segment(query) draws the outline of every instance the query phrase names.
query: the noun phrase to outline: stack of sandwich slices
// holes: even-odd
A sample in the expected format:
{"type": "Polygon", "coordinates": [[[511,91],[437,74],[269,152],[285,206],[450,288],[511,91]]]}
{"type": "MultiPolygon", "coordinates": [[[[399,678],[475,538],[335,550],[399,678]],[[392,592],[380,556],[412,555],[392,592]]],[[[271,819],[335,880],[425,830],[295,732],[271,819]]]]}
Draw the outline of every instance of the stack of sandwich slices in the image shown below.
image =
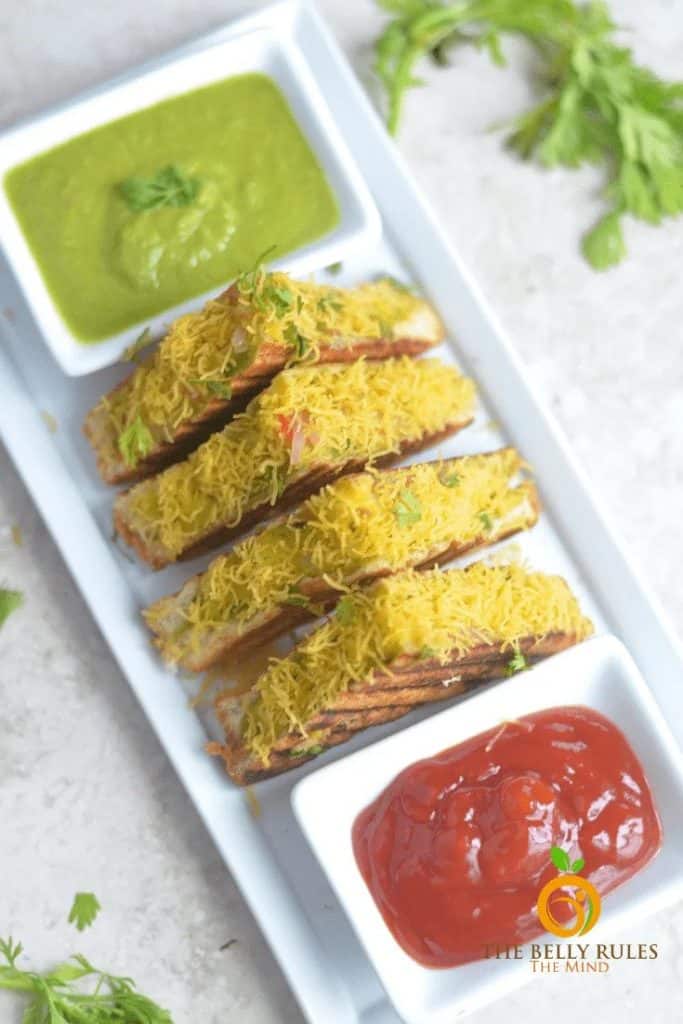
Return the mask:
{"type": "Polygon", "coordinates": [[[564,580],[511,564],[475,563],[464,569],[441,570],[440,565],[534,526],[541,511],[537,491],[514,448],[395,467],[404,457],[435,445],[473,422],[476,394],[473,382],[436,358],[415,359],[443,339],[443,326],[430,305],[398,282],[383,278],[350,290],[297,280],[257,267],[201,311],[178,318],[155,350],[89,412],[84,428],[106,483],[132,485],[114,500],[116,533],[154,570],[238,540],[178,591],[144,610],[143,617],[164,660],[190,673],[204,672],[301,625],[323,619],[283,658],[274,658],[246,694],[224,689],[214,701],[225,742],[209,744],[237,783],[246,784],[295,767],[370,726],[400,718],[417,705],[443,700],[479,682],[522,670],[540,658],[583,640],[593,629],[564,580]]]}

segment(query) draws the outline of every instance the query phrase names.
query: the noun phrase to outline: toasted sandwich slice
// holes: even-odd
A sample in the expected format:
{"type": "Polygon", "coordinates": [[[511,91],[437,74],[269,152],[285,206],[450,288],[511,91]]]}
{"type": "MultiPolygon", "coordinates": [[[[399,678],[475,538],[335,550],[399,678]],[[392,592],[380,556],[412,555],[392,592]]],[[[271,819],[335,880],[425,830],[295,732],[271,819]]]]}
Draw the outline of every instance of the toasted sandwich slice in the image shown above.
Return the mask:
{"type": "Polygon", "coordinates": [[[532,482],[512,483],[522,467],[522,459],[512,447],[489,453],[347,476],[323,488],[287,517],[279,519],[236,545],[232,551],[215,559],[207,571],[190,579],[177,594],[161,599],[143,613],[165,661],[193,672],[203,671],[237,651],[275,637],[334,605],[349,587],[411,567],[425,568],[444,563],[470,550],[487,546],[535,524],[540,504],[532,482]]]}
{"type": "Polygon", "coordinates": [[[440,440],[469,424],[473,415],[475,392],[473,382],[436,360],[417,361],[405,357],[380,362],[361,361],[344,365],[294,367],[282,372],[239,416],[182,462],[137,485],[116,500],[114,516],[116,531],[155,569],[210,549],[275,512],[298,502],[341,475],[364,468],[368,463],[385,464],[440,440]]]}
{"type": "Polygon", "coordinates": [[[272,662],[253,688],[243,699],[225,692],[216,698],[215,711],[226,736],[224,744],[209,744],[209,752],[222,756],[229,774],[238,784],[246,784],[293,768],[366,727],[401,717],[417,705],[446,699],[476,681],[496,678],[524,668],[536,660],[577,643],[592,633],[592,623],[582,614],[577,601],[562,578],[529,571],[517,564],[492,566],[479,562],[463,570],[404,571],[349,594],[328,621],[298,644],[289,656],[272,662]]]}
{"type": "Polygon", "coordinates": [[[99,472],[108,484],[129,483],[144,478],[185,456],[246,406],[248,400],[287,365],[298,362],[348,362],[363,357],[380,360],[399,355],[417,355],[441,341],[444,327],[430,305],[396,282],[384,278],[350,290],[295,281],[282,273],[260,271],[242,276],[232,288],[198,312],[177,318],[156,350],[131,375],[100,400],[87,416],[83,429],[96,453],[99,472]]]}

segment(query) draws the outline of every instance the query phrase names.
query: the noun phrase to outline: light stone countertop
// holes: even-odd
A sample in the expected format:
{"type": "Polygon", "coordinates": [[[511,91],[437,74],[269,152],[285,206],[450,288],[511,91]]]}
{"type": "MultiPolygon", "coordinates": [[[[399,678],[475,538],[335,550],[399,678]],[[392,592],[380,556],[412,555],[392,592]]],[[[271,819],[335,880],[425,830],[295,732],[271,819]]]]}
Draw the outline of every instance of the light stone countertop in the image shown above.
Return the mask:
{"type": "MultiPolygon", "coordinates": [[[[173,1012],[176,1024],[300,1022],[302,1018],[261,936],[107,649],[5,452],[0,447],[0,580],[25,590],[27,603],[0,633],[0,931],[21,938],[39,965],[79,947],[108,968],[129,973],[173,1012]],[[105,908],[98,926],[81,938],[64,921],[73,895],[76,890],[95,890],[105,908]],[[13,546],[7,529],[16,522],[23,528],[23,547],[13,546]]],[[[556,415],[646,577],[683,631],[683,302],[680,279],[683,256],[683,221],[659,229],[628,223],[629,260],[607,276],[593,273],[577,254],[577,235],[600,211],[598,172],[543,172],[513,160],[485,128],[524,107],[529,90],[518,70],[497,71],[476,53],[462,52],[449,72],[426,72],[430,87],[414,92],[407,105],[400,143],[409,164],[526,362],[530,378],[556,415]]],[[[0,126],[10,124],[226,20],[247,5],[226,0],[3,0],[0,4],[0,126]]],[[[607,976],[545,978],[469,1019],[475,1024],[570,1024],[593,1018],[615,1024],[626,1018],[664,1024],[683,1020],[683,905],[648,921],[623,940],[660,943],[657,962],[616,964],[607,976]]],[[[680,77],[683,52],[683,0],[613,0],[612,8],[641,59],[667,75],[680,77]]],[[[371,0],[320,0],[320,5],[363,80],[369,80],[370,49],[380,19],[371,0]]],[[[0,1022],[18,1021],[13,1002],[0,994],[0,1022]]]]}

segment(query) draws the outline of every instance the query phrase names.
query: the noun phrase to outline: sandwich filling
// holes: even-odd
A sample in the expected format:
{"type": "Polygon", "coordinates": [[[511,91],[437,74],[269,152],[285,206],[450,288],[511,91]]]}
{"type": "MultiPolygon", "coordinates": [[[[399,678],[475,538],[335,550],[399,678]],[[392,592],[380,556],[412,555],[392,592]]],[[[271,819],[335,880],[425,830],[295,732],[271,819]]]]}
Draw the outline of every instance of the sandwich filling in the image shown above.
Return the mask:
{"type": "Polygon", "coordinates": [[[200,652],[216,633],[226,629],[238,636],[285,605],[311,603],[305,588],[308,581],[323,580],[330,588],[342,592],[357,579],[378,572],[391,572],[420,563],[455,543],[461,548],[524,529],[536,520],[535,489],[528,482],[512,488],[510,481],[523,464],[514,448],[383,472],[369,471],[340,479],[307,500],[297,512],[241,542],[231,552],[216,559],[203,575],[191,582],[195,593],[187,605],[175,598],[163,599],[144,614],[150,628],[163,636],[159,643],[168,661],[179,661],[184,655],[200,652]],[[166,624],[171,610],[180,618],[171,631],[166,624]]]}
{"type": "Polygon", "coordinates": [[[292,734],[299,735],[306,743],[324,744],[324,732],[308,733],[306,724],[355,684],[372,686],[374,673],[388,673],[399,658],[409,657],[446,663],[483,643],[513,654],[520,641],[531,636],[539,639],[555,632],[573,636],[578,642],[591,634],[594,626],[582,613],[575,597],[562,578],[528,571],[518,564],[494,566],[479,562],[464,570],[417,572],[411,569],[379,581],[366,590],[346,595],[329,621],[302,641],[288,657],[273,661],[259,680],[242,718],[242,742],[249,752],[266,765],[276,744],[292,734]]]}
{"type": "Polygon", "coordinates": [[[381,363],[359,362],[350,364],[291,368],[278,375],[268,388],[221,432],[213,436],[184,461],[133,488],[122,498],[128,522],[148,545],[161,545],[170,558],[174,558],[217,528],[237,525],[247,510],[274,503],[288,486],[320,467],[341,467],[354,461],[369,462],[400,451],[403,445],[467,422],[473,414],[475,391],[473,383],[454,369],[435,360],[415,361],[405,357],[381,363]]]}
{"type": "Polygon", "coordinates": [[[389,280],[374,281],[351,290],[293,280],[283,273],[259,270],[242,276],[227,296],[208,302],[200,312],[187,314],[175,320],[158,348],[122,386],[102,398],[96,409],[106,412],[108,457],[113,460],[125,459],[129,465],[159,442],[171,442],[179,425],[199,419],[216,400],[230,400],[232,378],[250,369],[265,344],[281,347],[288,362],[316,359],[321,346],[331,345],[341,347],[356,340],[400,337],[400,326],[426,304],[399,284],[389,280]]]}

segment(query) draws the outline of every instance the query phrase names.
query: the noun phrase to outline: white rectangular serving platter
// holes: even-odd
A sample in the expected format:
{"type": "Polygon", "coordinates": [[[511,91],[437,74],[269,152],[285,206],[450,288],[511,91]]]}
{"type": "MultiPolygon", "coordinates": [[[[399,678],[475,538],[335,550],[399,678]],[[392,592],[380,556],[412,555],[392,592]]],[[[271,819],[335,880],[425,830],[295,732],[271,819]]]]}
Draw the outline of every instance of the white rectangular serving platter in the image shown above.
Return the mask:
{"type": "Polygon", "coordinates": [[[619,723],[642,766],[655,795],[663,831],[663,846],[654,860],[604,901],[599,922],[588,941],[595,943],[683,896],[683,861],[679,853],[683,842],[683,766],[674,740],[646,682],[622,643],[611,635],[596,637],[542,662],[521,682],[518,676],[492,685],[457,707],[452,707],[310,774],[295,786],[291,797],[296,816],[375,967],[390,998],[408,1024],[451,1024],[465,1007],[469,1012],[524,984],[532,973],[528,958],[496,961],[482,960],[451,969],[431,970],[414,961],[393,938],[357,867],[352,842],[352,829],[357,816],[407,767],[488,730],[560,704],[584,705],[619,723]]]}
{"type": "MultiPolygon", "coordinates": [[[[265,73],[279,86],[322,167],[339,203],[339,224],[329,232],[286,257],[287,267],[300,276],[344,259],[357,248],[375,244],[381,232],[378,213],[367,188],[301,54],[287,35],[277,34],[265,26],[168,59],[144,73],[126,79],[0,135],[0,182],[9,169],[74,137],[149,106],[235,75],[251,72],[265,73]]],[[[0,240],[48,346],[65,373],[79,377],[114,363],[146,326],[156,338],[173,318],[198,307],[221,290],[221,286],[153,316],[97,344],[81,344],[74,338],[52,298],[3,188],[0,186],[0,240]]]]}
{"type": "MultiPolygon", "coordinates": [[[[152,574],[131,563],[111,542],[111,492],[100,483],[80,428],[86,410],[129,369],[119,365],[81,379],[65,377],[51,358],[7,265],[0,264],[0,434],[117,660],[270,943],[307,1017],[318,1024],[396,1024],[398,1017],[296,823],[290,807],[290,790],[310,769],[305,767],[255,787],[262,814],[255,818],[244,796],[202,750],[213,725],[189,710],[185,687],[162,667],[152,651],[138,615],[141,606],[176,587],[208,560],[152,574]],[[44,412],[57,419],[56,433],[46,427],[44,412]]],[[[564,574],[600,633],[613,632],[627,645],[679,743],[683,740],[683,653],[661,611],[633,569],[592,496],[558,428],[533,395],[516,354],[410,178],[396,150],[324,23],[309,3],[286,0],[237,21],[145,67],[142,72],[255,29],[268,29],[291,44],[308,68],[371,193],[383,221],[384,239],[348,260],[335,283],[351,284],[382,271],[414,279],[439,309],[452,340],[438,354],[475,376],[482,398],[475,423],[439,449],[447,455],[472,453],[513,442],[533,465],[540,484],[545,511],[539,526],[518,541],[525,557],[540,569],[564,574]]],[[[434,712],[427,711],[361,737],[317,760],[316,768],[434,712]]]]}

